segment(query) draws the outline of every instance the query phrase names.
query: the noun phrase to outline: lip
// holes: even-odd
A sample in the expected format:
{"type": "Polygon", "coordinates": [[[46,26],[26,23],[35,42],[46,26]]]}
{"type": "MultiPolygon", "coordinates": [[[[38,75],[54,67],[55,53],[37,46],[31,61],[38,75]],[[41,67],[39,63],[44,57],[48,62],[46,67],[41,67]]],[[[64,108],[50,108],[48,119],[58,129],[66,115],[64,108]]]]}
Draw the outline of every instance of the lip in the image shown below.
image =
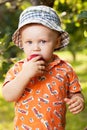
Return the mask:
{"type": "MultiPolygon", "coordinates": [[[[35,57],[40,55],[38,54],[33,54],[29,56],[30,57],[26,59],[30,60],[33,59],[35,57]]],[[[38,60],[44,60],[42,57],[38,60]]]]}

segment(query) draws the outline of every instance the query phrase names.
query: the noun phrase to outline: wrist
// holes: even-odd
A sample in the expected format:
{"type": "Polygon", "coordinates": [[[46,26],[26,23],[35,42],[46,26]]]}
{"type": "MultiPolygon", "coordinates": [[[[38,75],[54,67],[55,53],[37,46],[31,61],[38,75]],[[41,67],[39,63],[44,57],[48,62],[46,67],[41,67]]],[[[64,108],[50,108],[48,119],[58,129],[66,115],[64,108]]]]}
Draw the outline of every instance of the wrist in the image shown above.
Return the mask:
{"type": "Polygon", "coordinates": [[[25,72],[25,70],[22,70],[20,73],[20,74],[23,78],[23,81],[28,82],[29,82],[32,77],[28,74],[30,73],[25,72]]]}

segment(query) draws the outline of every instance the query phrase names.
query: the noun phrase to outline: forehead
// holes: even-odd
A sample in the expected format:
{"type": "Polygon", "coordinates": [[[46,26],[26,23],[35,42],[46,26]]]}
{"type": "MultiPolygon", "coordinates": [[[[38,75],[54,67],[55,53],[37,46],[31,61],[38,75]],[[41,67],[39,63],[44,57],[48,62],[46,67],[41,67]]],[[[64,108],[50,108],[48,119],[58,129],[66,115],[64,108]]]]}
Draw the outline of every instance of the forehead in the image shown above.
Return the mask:
{"type": "Polygon", "coordinates": [[[60,33],[60,32],[53,30],[41,24],[35,23],[30,23],[32,24],[28,24],[24,26],[19,30],[20,34],[25,30],[30,27],[31,29],[31,27],[34,28],[32,27],[39,28],[43,31],[44,30],[46,30],[47,32],[47,29],[50,33],[51,32],[58,35],[59,37],[60,33]]]}

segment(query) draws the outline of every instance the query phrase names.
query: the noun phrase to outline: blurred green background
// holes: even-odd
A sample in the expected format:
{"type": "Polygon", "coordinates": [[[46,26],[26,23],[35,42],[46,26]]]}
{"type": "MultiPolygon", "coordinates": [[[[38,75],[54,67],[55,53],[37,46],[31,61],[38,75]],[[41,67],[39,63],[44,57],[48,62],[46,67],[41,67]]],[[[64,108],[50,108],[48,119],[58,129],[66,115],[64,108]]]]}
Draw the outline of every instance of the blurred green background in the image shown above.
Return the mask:
{"type": "Polygon", "coordinates": [[[25,57],[23,51],[18,48],[13,44],[11,39],[12,37],[13,32],[17,29],[18,19],[20,14],[26,7],[34,5],[38,5],[42,4],[47,5],[54,8],[57,12],[59,15],[61,19],[61,24],[62,28],[69,32],[70,38],[70,44],[66,48],[61,50],[58,52],[56,52],[60,57],[69,62],[70,62],[77,74],[81,82],[82,88],[83,93],[85,98],[86,106],[84,111],[77,115],[72,115],[68,110],[67,113],[67,121],[66,130],[87,130],[87,0],[44,0],[0,0],[0,130],[11,130],[13,129],[14,109],[14,103],[9,103],[4,100],[1,93],[1,89],[3,81],[4,81],[5,75],[9,68],[17,61],[25,57]]]}

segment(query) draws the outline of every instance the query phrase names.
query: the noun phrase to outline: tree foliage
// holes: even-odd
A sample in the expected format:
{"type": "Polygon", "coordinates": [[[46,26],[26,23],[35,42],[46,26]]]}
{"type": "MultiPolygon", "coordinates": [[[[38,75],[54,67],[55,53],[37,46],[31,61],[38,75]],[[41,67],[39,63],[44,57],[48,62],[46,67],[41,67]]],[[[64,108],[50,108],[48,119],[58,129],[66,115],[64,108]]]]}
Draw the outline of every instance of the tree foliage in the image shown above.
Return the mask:
{"type": "Polygon", "coordinates": [[[74,59],[75,57],[77,52],[82,50],[87,47],[87,9],[87,1],[85,0],[72,0],[74,1],[68,0],[24,0],[0,0],[0,78],[3,78],[5,73],[6,73],[7,69],[9,69],[10,66],[8,66],[13,64],[16,60],[19,60],[15,57],[19,56],[20,59],[21,57],[22,50],[21,50],[15,46],[12,42],[12,35],[15,30],[16,30],[18,22],[18,19],[20,14],[26,7],[34,5],[47,5],[54,8],[58,13],[61,18],[62,26],[70,35],[70,43],[68,47],[67,48],[73,55],[74,59]]]}

